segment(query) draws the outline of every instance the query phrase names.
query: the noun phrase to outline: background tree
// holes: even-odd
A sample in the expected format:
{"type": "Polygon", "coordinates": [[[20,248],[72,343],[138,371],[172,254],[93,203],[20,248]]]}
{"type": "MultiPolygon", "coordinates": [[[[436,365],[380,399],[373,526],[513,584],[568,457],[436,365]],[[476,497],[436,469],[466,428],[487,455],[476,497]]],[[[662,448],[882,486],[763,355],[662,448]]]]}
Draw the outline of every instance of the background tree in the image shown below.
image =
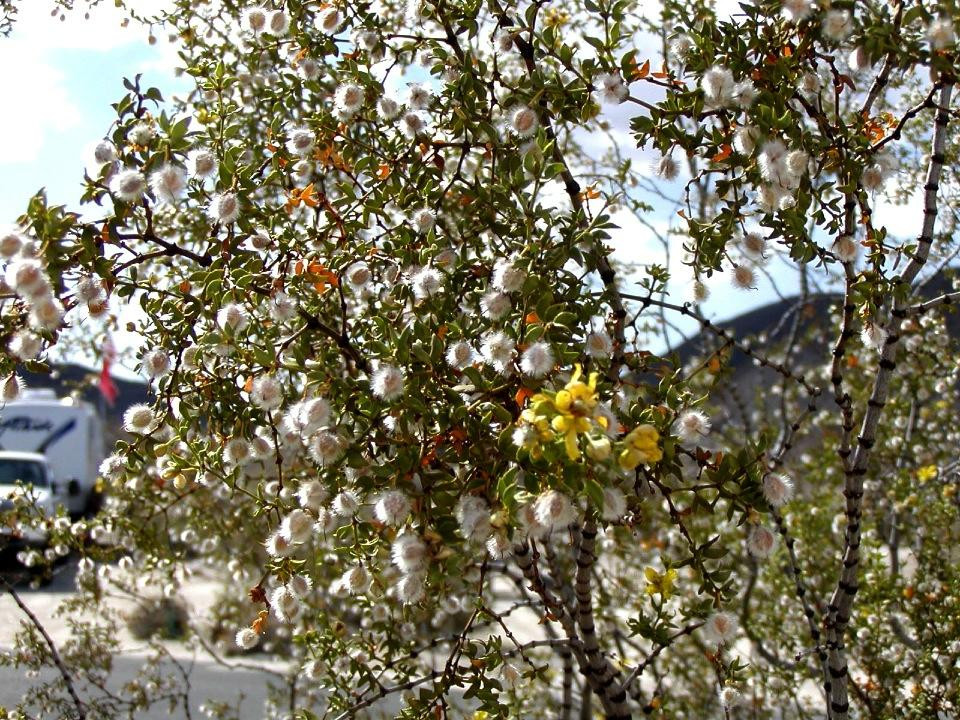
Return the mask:
{"type": "MultiPolygon", "coordinates": [[[[942,314],[959,296],[944,281],[955,253],[956,47],[953,3],[757,2],[720,14],[710,4],[666,2],[652,12],[632,2],[437,2],[333,4],[290,0],[260,6],[180,0],[172,12],[143,21],[176,37],[195,91],[172,102],[133,78],[97,154],[99,171],[86,179],[83,217],[36,198],[1,248],[8,261],[3,316],[6,374],[36,359],[82,319],[132,304],[144,342],[138,358],[157,399],[125,414],[129,437],[103,465],[109,500],[97,519],[47,521],[54,542],[84,553],[75,608],[94,608],[103,592],[136,592],[145,577],[171,594],[195,572],[216,573],[224,587],[194,639],[215,653],[208,625],[229,629],[242,650],[262,649],[292,658],[271,715],[342,718],[377,712],[402,717],[609,717],[949,717],[957,714],[957,496],[954,346],[942,314]],[[748,293],[773,255],[796,268],[802,293],[761,337],[739,337],[701,315],[706,279],[721,272],[748,293]],[[683,250],[691,295],[668,297],[669,263],[649,263],[628,276],[613,265],[608,240],[630,214],[658,231],[667,252],[683,250]],[[896,238],[874,219],[878,205],[891,199],[915,215],[916,236],[896,238]],[[699,323],[703,348],[657,354],[681,317],[699,323]],[[650,171],[628,158],[627,143],[661,154],[650,171]]],[[[102,617],[82,632],[66,661],[31,623],[8,662],[33,668],[47,663],[94,688],[83,698],[71,686],[40,686],[27,700],[64,716],[127,714],[158,699],[189,702],[167,683],[121,698],[103,689],[112,642],[102,617]]]]}

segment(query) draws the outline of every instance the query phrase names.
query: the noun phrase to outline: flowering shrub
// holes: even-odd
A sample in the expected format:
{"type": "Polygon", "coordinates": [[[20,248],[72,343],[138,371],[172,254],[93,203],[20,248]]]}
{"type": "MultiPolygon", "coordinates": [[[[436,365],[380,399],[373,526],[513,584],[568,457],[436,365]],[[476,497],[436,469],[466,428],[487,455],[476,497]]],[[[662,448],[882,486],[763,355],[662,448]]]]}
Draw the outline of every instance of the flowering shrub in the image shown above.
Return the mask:
{"type": "MultiPolygon", "coordinates": [[[[954,385],[958,371],[942,311],[960,295],[921,293],[925,281],[943,282],[956,251],[955,8],[951,3],[747,2],[729,16],[703,3],[576,2],[561,9],[540,3],[451,3],[183,2],[172,13],[144,20],[174,35],[195,91],[174,101],[130,79],[85,184],[83,217],[35,197],[17,227],[0,240],[7,267],[3,316],[5,399],[19,394],[18,367],[41,369],[50,347],[130,321],[143,339],[136,358],[155,399],[125,410],[123,439],[101,469],[107,500],[98,517],[39,519],[18,505],[8,524],[47,523],[52,545],[82,552],[74,609],[91,609],[107,591],[134,594],[146,582],[171,596],[196,573],[215,576],[224,595],[192,623],[193,642],[211,652],[269,652],[290,659],[268,717],[419,717],[953,717],[960,703],[954,385]],[[744,295],[768,277],[773,260],[800,273],[801,293],[764,337],[741,338],[701,314],[711,278],[722,274],[744,295]],[[646,223],[683,262],[628,270],[614,262],[608,242],[624,219],[646,223]],[[876,218],[889,202],[904,202],[914,237],[901,239],[876,218]],[[695,320],[704,342],[670,353],[672,321],[695,320]],[[625,155],[629,144],[658,153],[649,170],[625,155]],[[692,279],[689,297],[673,301],[668,281],[692,279]]],[[[60,684],[29,691],[25,702],[66,717],[133,713],[156,701],[190,702],[165,684],[137,679],[128,695],[80,695],[70,681],[99,677],[116,646],[101,615],[65,660],[29,621],[5,663],[32,669],[55,664],[60,684]]]]}

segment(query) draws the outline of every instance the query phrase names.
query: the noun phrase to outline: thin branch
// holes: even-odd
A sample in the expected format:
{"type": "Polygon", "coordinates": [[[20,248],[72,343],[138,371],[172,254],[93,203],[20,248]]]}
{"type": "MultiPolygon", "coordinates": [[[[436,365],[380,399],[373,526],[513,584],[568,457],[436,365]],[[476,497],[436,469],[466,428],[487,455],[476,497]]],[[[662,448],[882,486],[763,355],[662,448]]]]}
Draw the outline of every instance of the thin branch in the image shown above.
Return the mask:
{"type": "Polygon", "coordinates": [[[359,710],[363,709],[388,696],[394,694],[407,690],[435,679],[442,675],[444,671],[434,670],[424,676],[412,679],[394,686],[381,688],[376,694],[366,699],[355,704],[336,717],[335,720],[346,720],[355,716],[359,710]]]}
{"type": "Polygon", "coordinates": [[[28,618],[47,644],[51,657],[63,680],[67,691],[73,702],[77,712],[77,720],[86,720],[87,716],[85,706],[77,694],[72,678],[69,672],[61,658],[54,642],[38,618],[23,602],[13,586],[6,579],[2,578],[4,585],[18,607],[28,618]]]}
{"type": "Polygon", "coordinates": [[[810,384],[805,377],[796,375],[781,363],[772,360],[758,352],[748,345],[735,339],[728,331],[696,313],[690,309],[689,304],[679,305],[655,299],[650,295],[646,296],[640,296],[623,293],[622,298],[639,301],[645,305],[652,305],[656,307],[662,307],[679,313],[697,321],[705,329],[721,338],[757,362],[761,367],[769,367],[786,378],[796,382],[801,385],[808,394],[815,397],[821,395],[821,389],[810,384]]]}
{"type": "MultiPolygon", "coordinates": [[[[828,606],[825,620],[830,656],[824,683],[829,689],[828,714],[835,720],[846,720],[849,713],[848,686],[848,666],[843,638],[849,621],[854,598],[858,590],[863,490],[864,481],[880,418],[888,397],[890,380],[896,368],[896,356],[902,321],[907,315],[906,300],[895,300],[873,387],[862,422],[851,464],[846,470],[844,484],[846,527],[841,572],[828,606]]],[[[932,134],[931,151],[925,185],[923,220],[915,254],[896,280],[898,284],[911,285],[929,256],[938,212],[937,198],[944,163],[949,109],[954,85],[946,83],[941,90],[932,134]]]]}
{"type": "Polygon", "coordinates": [[[940,306],[952,306],[960,302],[960,292],[950,292],[927,301],[910,306],[905,310],[906,314],[911,316],[924,314],[930,310],[940,306]]]}
{"type": "Polygon", "coordinates": [[[657,645],[646,658],[629,673],[619,689],[626,691],[635,680],[641,677],[646,668],[667,648],[671,646],[677,639],[691,634],[698,628],[705,624],[703,621],[697,621],[682,628],[668,637],[665,642],[657,645]]]}

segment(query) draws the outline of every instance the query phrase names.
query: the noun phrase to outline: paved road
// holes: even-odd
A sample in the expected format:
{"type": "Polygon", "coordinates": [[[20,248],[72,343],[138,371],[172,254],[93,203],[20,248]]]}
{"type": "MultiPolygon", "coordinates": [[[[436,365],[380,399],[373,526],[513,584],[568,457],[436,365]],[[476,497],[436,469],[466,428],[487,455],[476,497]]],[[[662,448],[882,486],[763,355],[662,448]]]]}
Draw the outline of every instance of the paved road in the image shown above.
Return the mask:
{"type": "MultiPolygon", "coordinates": [[[[231,703],[235,708],[239,702],[240,717],[244,719],[259,720],[265,717],[263,710],[267,694],[267,683],[270,678],[267,674],[243,669],[227,669],[211,661],[196,662],[193,667],[190,698],[191,716],[196,720],[205,716],[199,712],[199,706],[208,699],[231,703]]],[[[56,616],[55,610],[60,601],[74,591],[75,561],[68,561],[58,567],[51,583],[39,588],[31,588],[23,583],[17,583],[16,590],[26,604],[37,614],[59,644],[69,635],[62,618],[56,616]]],[[[53,669],[45,670],[38,678],[28,679],[22,670],[0,667],[0,707],[15,707],[28,689],[44,682],[59,679],[57,674],[53,669]]],[[[13,636],[22,617],[0,581],[0,614],[5,626],[0,634],[0,650],[10,650],[13,636]]],[[[116,656],[108,689],[115,693],[127,682],[136,676],[144,661],[143,655],[125,655],[116,656]]],[[[172,720],[187,717],[182,706],[171,713],[168,705],[164,705],[137,715],[138,720],[172,720]]],[[[0,578],[14,582],[23,570],[9,557],[0,557],[0,578]]],[[[163,668],[179,678],[176,668],[169,661],[163,668]]]]}
{"type": "MultiPolygon", "coordinates": [[[[191,679],[192,691],[190,695],[191,717],[195,720],[205,717],[198,708],[207,698],[228,702],[235,707],[239,703],[240,717],[244,719],[259,720],[265,717],[263,710],[266,697],[266,679],[265,674],[242,670],[226,670],[219,666],[209,663],[198,663],[194,667],[191,679]]],[[[37,679],[27,680],[20,671],[0,667],[0,707],[11,708],[19,702],[23,694],[32,684],[57,678],[55,671],[46,671],[37,679]]],[[[113,672],[108,688],[115,692],[127,681],[135,677],[142,664],[142,659],[120,656],[115,659],[113,672]]],[[[168,705],[162,704],[146,712],[136,714],[137,720],[171,720],[188,717],[181,706],[171,712],[168,705]]],[[[86,696],[81,688],[80,693],[82,699],[86,696]]],[[[169,665],[170,672],[175,673],[173,666],[169,665]]]]}
{"type": "MultiPolygon", "coordinates": [[[[239,708],[240,720],[263,720],[269,681],[280,681],[275,675],[242,668],[228,669],[204,656],[195,663],[191,671],[190,720],[201,720],[208,717],[199,712],[199,706],[209,700],[224,702],[239,708]]],[[[62,600],[75,591],[76,561],[71,560],[59,565],[51,583],[36,589],[19,582],[16,589],[23,601],[38,617],[60,648],[72,636],[66,618],[56,612],[62,600]]],[[[132,639],[126,629],[121,629],[119,640],[124,650],[114,658],[113,671],[107,686],[109,691],[121,695],[123,685],[136,677],[144,662],[144,643],[132,639]]],[[[45,682],[59,679],[55,669],[47,669],[37,678],[27,678],[22,670],[0,667],[0,708],[14,708],[29,689],[45,682]]],[[[21,612],[0,581],[0,651],[10,650],[13,645],[13,637],[23,619],[21,612]]],[[[188,717],[182,706],[171,711],[167,703],[135,715],[137,720],[183,720],[188,717]]],[[[372,716],[394,717],[398,710],[396,695],[369,708],[372,716]]],[[[195,580],[188,590],[196,605],[213,597],[211,590],[195,580]]],[[[172,642],[165,646],[185,665],[189,665],[191,657],[183,644],[172,642]]],[[[0,578],[12,581],[17,570],[4,558],[0,557],[0,578]]],[[[276,671],[286,666],[281,662],[270,663],[266,657],[254,655],[242,659],[252,664],[264,663],[276,671]]],[[[179,679],[179,672],[171,661],[160,667],[179,679]]],[[[81,700],[89,696],[80,689],[81,700]]],[[[43,720],[63,720],[57,717],[43,720]]]]}

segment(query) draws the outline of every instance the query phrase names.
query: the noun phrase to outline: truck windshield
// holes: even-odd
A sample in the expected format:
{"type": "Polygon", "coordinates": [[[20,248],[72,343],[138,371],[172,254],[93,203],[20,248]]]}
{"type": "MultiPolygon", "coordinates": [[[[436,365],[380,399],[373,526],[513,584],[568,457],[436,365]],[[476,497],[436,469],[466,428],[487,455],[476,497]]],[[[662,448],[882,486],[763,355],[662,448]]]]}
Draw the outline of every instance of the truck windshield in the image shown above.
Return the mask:
{"type": "Polygon", "coordinates": [[[46,487],[46,477],[41,464],[32,461],[9,459],[0,459],[0,486],[7,485],[15,485],[18,480],[26,484],[30,484],[36,487],[46,487]]]}

